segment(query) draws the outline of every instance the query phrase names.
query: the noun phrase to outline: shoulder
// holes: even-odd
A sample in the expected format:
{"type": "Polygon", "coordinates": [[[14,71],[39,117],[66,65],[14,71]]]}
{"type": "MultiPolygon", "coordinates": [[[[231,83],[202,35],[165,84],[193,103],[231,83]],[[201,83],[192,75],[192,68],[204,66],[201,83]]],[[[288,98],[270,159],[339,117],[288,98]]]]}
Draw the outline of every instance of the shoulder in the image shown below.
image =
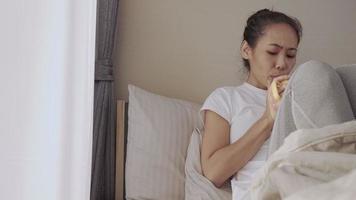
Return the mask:
{"type": "Polygon", "coordinates": [[[238,95],[239,97],[239,86],[235,87],[231,86],[226,86],[228,87],[221,87],[214,90],[208,97],[205,101],[201,109],[201,111],[208,110],[213,111],[225,119],[230,123],[231,121],[232,116],[236,106],[238,106],[235,104],[239,104],[238,95]]]}
{"type": "Polygon", "coordinates": [[[234,102],[234,104],[238,103],[242,98],[243,100],[243,96],[245,96],[246,90],[243,85],[239,85],[241,86],[230,86],[220,87],[216,89],[210,94],[206,100],[207,101],[211,101],[211,100],[215,101],[219,101],[221,103],[225,103],[229,104],[233,102],[234,102]]]}
{"type": "Polygon", "coordinates": [[[236,95],[240,93],[241,91],[241,86],[235,86],[237,87],[230,86],[226,86],[224,87],[220,87],[216,89],[210,94],[208,98],[211,97],[218,97],[227,98],[231,98],[236,95]]]}

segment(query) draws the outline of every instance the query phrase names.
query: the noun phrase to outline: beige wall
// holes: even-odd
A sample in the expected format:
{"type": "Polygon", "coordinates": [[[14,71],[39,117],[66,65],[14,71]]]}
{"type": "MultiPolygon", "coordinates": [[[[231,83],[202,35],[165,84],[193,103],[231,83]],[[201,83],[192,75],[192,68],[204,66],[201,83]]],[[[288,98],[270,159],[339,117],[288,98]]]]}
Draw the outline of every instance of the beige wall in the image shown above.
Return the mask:
{"type": "Polygon", "coordinates": [[[239,52],[239,48],[245,21],[250,14],[259,9],[265,7],[279,10],[296,17],[303,23],[304,33],[298,57],[298,64],[310,59],[316,59],[335,64],[356,63],[356,28],[355,24],[356,14],[356,1],[352,0],[335,1],[331,0],[301,0],[297,1],[289,0],[280,1],[272,0],[261,1],[253,0],[230,0],[224,1],[204,0],[120,0],[117,39],[114,57],[116,81],[116,93],[118,98],[128,100],[127,83],[134,84],[148,90],[162,95],[189,100],[201,103],[213,89],[226,85],[239,85],[244,79],[244,73],[239,52]]]}

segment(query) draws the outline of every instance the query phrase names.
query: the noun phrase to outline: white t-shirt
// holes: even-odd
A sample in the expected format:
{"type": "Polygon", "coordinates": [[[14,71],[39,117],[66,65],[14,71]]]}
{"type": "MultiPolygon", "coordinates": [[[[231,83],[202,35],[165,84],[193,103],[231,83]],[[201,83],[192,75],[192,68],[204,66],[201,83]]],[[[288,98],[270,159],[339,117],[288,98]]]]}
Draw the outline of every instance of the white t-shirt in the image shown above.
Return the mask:
{"type": "MultiPolygon", "coordinates": [[[[265,110],[266,106],[266,99],[267,91],[258,88],[246,82],[237,87],[224,87],[216,89],[215,91],[211,93],[204,103],[201,109],[201,114],[204,115],[204,110],[209,110],[213,111],[225,119],[230,125],[230,143],[234,142],[244,135],[249,128],[261,117],[265,110]]],[[[269,139],[268,139],[254,157],[241,169],[234,176],[231,181],[233,196],[233,200],[241,199],[246,192],[257,170],[264,164],[267,159],[269,139]]]]}

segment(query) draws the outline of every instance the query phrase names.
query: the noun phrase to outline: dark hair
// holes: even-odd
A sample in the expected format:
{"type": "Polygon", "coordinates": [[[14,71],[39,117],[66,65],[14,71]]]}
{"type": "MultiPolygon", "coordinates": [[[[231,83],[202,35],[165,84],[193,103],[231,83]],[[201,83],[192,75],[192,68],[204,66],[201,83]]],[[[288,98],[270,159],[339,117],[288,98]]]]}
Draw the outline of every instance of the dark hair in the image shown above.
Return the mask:
{"type": "MultiPolygon", "coordinates": [[[[247,42],[250,47],[254,48],[256,45],[258,40],[263,34],[263,32],[266,26],[273,24],[282,23],[290,25],[295,31],[298,39],[298,45],[302,36],[302,27],[298,19],[288,16],[285,14],[280,12],[267,9],[263,9],[258,11],[252,15],[248,18],[246,26],[244,30],[243,39],[247,42]]],[[[249,70],[250,70],[250,65],[248,60],[243,58],[243,63],[245,67],[249,70]]]]}

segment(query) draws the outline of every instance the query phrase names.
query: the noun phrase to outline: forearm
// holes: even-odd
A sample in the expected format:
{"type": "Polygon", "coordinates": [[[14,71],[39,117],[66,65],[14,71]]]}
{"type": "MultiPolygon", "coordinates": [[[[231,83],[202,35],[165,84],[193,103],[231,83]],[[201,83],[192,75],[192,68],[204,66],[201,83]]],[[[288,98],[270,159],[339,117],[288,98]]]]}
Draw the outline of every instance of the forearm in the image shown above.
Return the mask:
{"type": "Polygon", "coordinates": [[[274,123],[267,118],[263,116],[251,126],[245,134],[239,139],[235,142],[215,152],[207,161],[206,166],[205,174],[216,186],[220,186],[230,177],[246,165],[246,164],[259,150],[266,140],[270,135],[274,123]]]}

